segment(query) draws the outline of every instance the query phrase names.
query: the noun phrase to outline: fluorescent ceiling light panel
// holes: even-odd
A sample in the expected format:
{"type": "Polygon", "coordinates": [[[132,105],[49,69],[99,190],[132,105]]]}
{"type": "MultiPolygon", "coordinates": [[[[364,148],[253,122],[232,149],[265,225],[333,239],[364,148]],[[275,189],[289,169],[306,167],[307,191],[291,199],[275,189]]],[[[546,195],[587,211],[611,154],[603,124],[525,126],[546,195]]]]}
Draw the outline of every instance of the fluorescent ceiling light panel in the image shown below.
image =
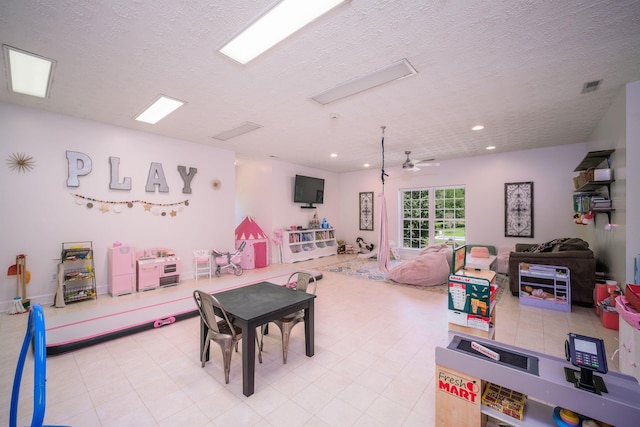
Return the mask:
{"type": "Polygon", "coordinates": [[[8,73],[9,90],[14,92],[47,99],[53,78],[53,71],[55,67],[56,61],[5,45],[3,45],[4,55],[8,73]]]}
{"type": "Polygon", "coordinates": [[[223,54],[242,64],[246,64],[261,54],[322,15],[326,13],[347,0],[283,0],[264,14],[219,50],[223,54]]]}
{"type": "Polygon", "coordinates": [[[183,105],[185,102],[162,95],[146,109],[135,118],[135,120],[145,122],[150,124],[154,124],[183,105]]]}
{"type": "Polygon", "coordinates": [[[249,122],[245,122],[235,128],[222,132],[212,137],[212,138],[224,141],[226,141],[233,138],[247,133],[263,127],[263,126],[255,123],[249,122]]]}
{"type": "Polygon", "coordinates": [[[364,91],[392,81],[417,74],[417,72],[405,58],[399,61],[386,66],[365,76],[358,77],[312,96],[311,98],[317,102],[324,105],[335,101],[364,91]]]}

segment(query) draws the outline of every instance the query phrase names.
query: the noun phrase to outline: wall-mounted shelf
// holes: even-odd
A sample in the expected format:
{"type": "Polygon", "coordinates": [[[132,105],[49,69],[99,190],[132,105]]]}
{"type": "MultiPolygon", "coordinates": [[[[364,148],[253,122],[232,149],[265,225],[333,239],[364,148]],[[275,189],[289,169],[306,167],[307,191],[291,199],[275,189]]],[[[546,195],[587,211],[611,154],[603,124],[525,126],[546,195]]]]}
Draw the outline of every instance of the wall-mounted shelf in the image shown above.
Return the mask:
{"type": "MultiPolygon", "coordinates": [[[[616,181],[614,179],[598,180],[592,179],[597,177],[596,168],[606,161],[607,169],[611,169],[611,155],[616,150],[602,150],[589,152],[581,162],[574,170],[574,172],[582,172],[581,177],[584,177],[585,171],[591,172],[587,174],[590,179],[578,186],[574,191],[574,212],[579,213],[591,212],[595,215],[593,221],[595,225],[597,214],[607,214],[608,223],[611,223],[611,214],[616,210],[606,204],[602,207],[595,207],[592,205],[591,198],[601,196],[599,190],[606,189],[606,193],[605,198],[611,198],[611,184],[616,181]]],[[[601,178],[612,178],[611,171],[608,173],[601,174],[601,178]]],[[[578,180],[577,176],[574,180],[578,180]]]]}
{"type": "Polygon", "coordinates": [[[602,162],[606,160],[608,164],[608,167],[610,167],[610,156],[615,150],[605,150],[595,151],[589,152],[581,162],[574,170],[574,172],[582,171],[599,166],[602,162]]]}
{"type": "Polygon", "coordinates": [[[591,181],[584,184],[574,191],[577,192],[593,192],[603,187],[609,188],[610,184],[614,182],[614,180],[609,180],[605,181],[591,181]]]}

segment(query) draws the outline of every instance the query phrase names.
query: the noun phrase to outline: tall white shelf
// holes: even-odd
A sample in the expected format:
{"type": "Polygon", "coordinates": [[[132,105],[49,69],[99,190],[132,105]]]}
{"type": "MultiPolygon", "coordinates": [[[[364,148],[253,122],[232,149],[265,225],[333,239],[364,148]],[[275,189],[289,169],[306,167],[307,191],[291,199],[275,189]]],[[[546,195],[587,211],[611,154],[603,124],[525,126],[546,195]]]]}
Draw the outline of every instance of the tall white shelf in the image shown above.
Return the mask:
{"type": "Polygon", "coordinates": [[[310,229],[306,230],[284,231],[283,248],[283,261],[286,263],[291,263],[313,259],[337,254],[337,243],[334,229],[310,229]]]}

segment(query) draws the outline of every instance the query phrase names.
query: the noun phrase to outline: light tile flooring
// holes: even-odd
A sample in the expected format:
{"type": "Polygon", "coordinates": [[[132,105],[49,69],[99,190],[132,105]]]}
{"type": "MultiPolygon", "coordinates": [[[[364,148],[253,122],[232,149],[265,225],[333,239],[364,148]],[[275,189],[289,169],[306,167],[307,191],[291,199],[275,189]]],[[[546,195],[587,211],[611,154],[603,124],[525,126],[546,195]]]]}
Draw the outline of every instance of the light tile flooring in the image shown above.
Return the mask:
{"type": "MultiPolygon", "coordinates": [[[[319,283],[316,303],[315,356],[308,359],[304,354],[303,325],[293,329],[287,365],[282,365],[280,336],[277,328],[265,338],[263,365],[256,364],[256,393],[248,398],[242,394],[241,353],[233,354],[230,383],[225,386],[220,352],[217,346],[212,347],[212,360],[201,369],[198,355],[199,319],[194,318],[47,359],[47,400],[45,424],[80,426],[190,426],[433,426],[435,422],[434,395],[434,348],[447,345],[446,296],[436,292],[349,277],[341,274],[324,272],[324,277],[319,283]]],[[[617,332],[603,328],[592,309],[574,307],[571,313],[520,306],[516,298],[508,294],[497,305],[496,340],[563,358],[565,336],[569,331],[604,338],[610,357],[618,347],[617,332]]],[[[26,327],[27,316],[1,314],[0,322],[0,425],[8,425],[10,398],[16,362],[26,327]]],[[[33,394],[33,363],[30,355],[22,382],[19,425],[28,425],[31,421],[33,394]]],[[[292,265],[274,265],[265,269],[245,271],[245,277],[259,279],[260,275],[317,267],[339,261],[336,256],[292,265]]],[[[46,318],[70,311],[86,309],[94,305],[117,304],[120,298],[145,298],[145,293],[115,298],[102,294],[97,300],[78,303],[59,309],[44,307],[46,318]]],[[[204,282],[186,280],[177,287],[150,291],[189,293],[204,282]]],[[[230,276],[210,280],[223,286],[230,276]]],[[[609,364],[611,370],[618,371],[617,356],[609,364]]]]}

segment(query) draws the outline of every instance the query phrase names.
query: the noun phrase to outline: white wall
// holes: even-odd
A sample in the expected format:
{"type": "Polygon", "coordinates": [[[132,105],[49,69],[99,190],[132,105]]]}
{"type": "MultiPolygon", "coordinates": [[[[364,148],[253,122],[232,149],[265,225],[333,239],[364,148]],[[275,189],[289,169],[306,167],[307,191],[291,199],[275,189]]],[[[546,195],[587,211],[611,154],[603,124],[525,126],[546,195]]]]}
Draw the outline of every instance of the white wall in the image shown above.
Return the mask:
{"type": "Polygon", "coordinates": [[[620,91],[589,139],[589,151],[614,148],[615,152],[612,156],[612,165],[615,181],[612,185],[612,203],[615,210],[612,215],[612,222],[615,226],[613,232],[605,231],[606,221],[599,221],[593,229],[593,239],[598,254],[606,263],[614,279],[621,283],[634,283],[634,257],[640,254],[640,224],[634,219],[640,217],[640,192],[636,190],[640,187],[640,171],[636,166],[640,158],[640,96],[640,81],[627,85],[620,91]]]}
{"type": "Polygon", "coordinates": [[[626,258],[627,263],[625,273],[626,278],[625,283],[636,283],[634,276],[634,257],[640,257],[640,221],[637,220],[640,216],[640,170],[637,166],[640,162],[640,80],[627,85],[626,90],[627,98],[626,109],[626,164],[633,166],[626,169],[626,202],[627,214],[629,218],[634,218],[635,220],[629,221],[626,226],[626,258]]]}
{"type": "MultiPolygon", "coordinates": [[[[237,168],[237,177],[236,192],[239,201],[237,207],[237,218],[241,219],[247,216],[252,216],[256,222],[269,237],[273,239],[275,229],[284,229],[293,226],[300,226],[307,227],[316,211],[320,220],[326,218],[330,225],[336,229],[336,233],[338,240],[345,233],[340,222],[340,213],[342,209],[340,202],[342,189],[339,183],[338,174],[285,162],[273,159],[263,161],[243,162],[237,168]],[[316,205],[317,209],[303,209],[301,204],[293,202],[294,179],[296,174],[325,179],[324,203],[316,205]]],[[[271,263],[279,263],[279,250],[270,239],[270,245],[271,263]]]]}
{"type": "MultiPolygon", "coordinates": [[[[625,270],[627,221],[626,196],[626,183],[627,179],[626,154],[626,91],[622,89],[590,137],[589,144],[589,151],[594,151],[606,149],[616,149],[611,158],[611,164],[616,182],[611,185],[611,195],[612,205],[615,210],[612,214],[611,221],[614,226],[613,231],[607,231],[608,219],[605,214],[597,214],[595,224],[588,227],[593,242],[594,250],[600,260],[605,263],[611,275],[617,280],[621,280],[625,270]]],[[[598,167],[606,167],[606,162],[598,167]]],[[[603,194],[606,194],[606,190],[602,190],[603,194]]]]}
{"type": "MultiPolygon", "coordinates": [[[[498,246],[512,246],[517,242],[543,242],[554,238],[577,236],[582,226],[574,225],[572,199],[574,169],[586,154],[586,143],[522,151],[491,154],[478,157],[444,161],[437,167],[424,167],[418,172],[403,171],[400,167],[387,170],[388,176],[385,181],[385,193],[388,211],[390,240],[399,241],[399,190],[422,187],[462,185],[466,186],[467,243],[488,244],[498,246]],[[504,237],[504,183],[534,181],[534,235],[533,239],[504,237]]],[[[382,189],[380,171],[371,171],[342,174],[340,178],[343,236],[350,242],[355,242],[356,237],[361,236],[367,241],[377,242],[380,216],[380,204],[377,198],[374,207],[374,232],[365,232],[358,230],[358,192],[373,191],[378,195],[382,189]]]]}
{"type": "MultiPolygon", "coordinates": [[[[161,246],[172,248],[181,259],[183,271],[190,275],[193,248],[233,247],[235,181],[233,152],[65,116],[12,106],[0,102],[0,128],[2,132],[2,158],[7,159],[11,153],[24,153],[34,157],[36,167],[30,172],[11,171],[5,164],[0,170],[0,198],[2,205],[0,220],[0,259],[5,269],[14,264],[16,255],[22,253],[27,254],[27,267],[32,274],[27,294],[35,302],[52,303],[56,287],[53,277],[60,254],[62,242],[92,240],[94,246],[98,292],[104,294],[107,290],[107,248],[117,241],[135,245],[138,250],[161,246]],[[72,193],[107,201],[138,200],[167,204],[189,200],[189,206],[157,207],[147,212],[139,202],[117,214],[112,209],[104,214],[98,209],[100,202],[90,210],[82,200],[78,204],[72,193]],[[72,188],[67,186],[68,165],[66,155],[67,150],[85,153],[92,159],[93,168],[90,174],[80,178],[80,187],[72,188]],[[147,193],[145,187],[151,162],[161,163],[169,188],[169,193],[147,193]],[[110,156],[120,157],[120,180],[127,176],[132,179],[132,190],[110,190],[110,156]],[[178,165],[198,168],[197,172],[191,183],[192,194],[182,194],[183,182],[177,170],[178,165]],[[216,191],[211,184],[215,178],[223,185],[216,191]],[[169,212],[176,209],[176,216],[160,216],[161,211],[169,212]]],[[[16,278],[2,274],[0,278],[0,308],[16,295],[16,278]]]]}

